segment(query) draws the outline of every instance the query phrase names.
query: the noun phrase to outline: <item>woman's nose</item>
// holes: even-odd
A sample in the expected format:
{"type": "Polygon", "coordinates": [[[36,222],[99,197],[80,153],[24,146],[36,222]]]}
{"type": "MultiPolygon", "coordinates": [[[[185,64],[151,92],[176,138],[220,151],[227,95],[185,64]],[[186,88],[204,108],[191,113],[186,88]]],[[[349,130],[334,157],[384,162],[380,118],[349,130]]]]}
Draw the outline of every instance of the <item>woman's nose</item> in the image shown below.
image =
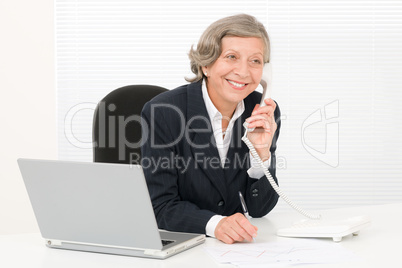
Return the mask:
{"type": "Polygon", "coordinates": [[[249,74],[249,69],[248,62],[246,61],[242,61],[238,63],[236,67],[235,72],[238,76],[244,78],[248,76],[249,74]]]}

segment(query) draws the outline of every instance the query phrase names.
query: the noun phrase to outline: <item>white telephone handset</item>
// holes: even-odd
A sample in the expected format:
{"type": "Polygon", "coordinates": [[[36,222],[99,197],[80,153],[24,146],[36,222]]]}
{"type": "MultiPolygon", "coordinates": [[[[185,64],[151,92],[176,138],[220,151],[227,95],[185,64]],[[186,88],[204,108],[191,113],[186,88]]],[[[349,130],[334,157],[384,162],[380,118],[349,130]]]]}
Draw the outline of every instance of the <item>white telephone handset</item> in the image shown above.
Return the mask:
{"type": "MultiPolygon", "coordinates": [[[[260,165],[263,169],[265,175],[273,188],[283,200],[287,202],[290,206],[306,217],[313,219],[318,219],[322,216],[318,215],[313,215],[307,212],[300,208],[296,205],[283,193],[274,180],[272,176],[268,170],[264,165],[258,154],[254,148],[253,144],[249,141],[247,137],[247,133],[254,131],[254,128],[248,128],[248,123],[246,122],[243,124],[246,129],[245,133],[242,139],[248,147],[251,153],[254,158],[260,165]]],[[[263,72],[260,84],[261,84],[263,88],[263,92],[260,104],[260,107],[266,105],[264,100],[271,97],[272,85],[272,68],[271,63],[266,63],[263,68],[263,72]]]]}
{"type": "MultiPolygon", "coordinates": [[[[263,68],[263,72],[260,83],[263,88],[262,99],[261,97],[260,106],[261,107],[266,105],[264,101],[266,99],[271,98],[272,86],[272,70],[271,63],[266,63],[263,68]]],[[[248,132],[253,132],[255,128],[248,128],[248,123],[244,122],[243,126],[247,129],[248,132]]]]}
{"type": "Polygon", "coordinates": [[[271,98],[272,86],[272,68],[271,63],[267,63],[264,65],[262,77],[260,83],[263,88],[263,92],[260,104],[260,106],[264,106],[266,105],[264,101],[265,99],[270,98],[271,98]]]}

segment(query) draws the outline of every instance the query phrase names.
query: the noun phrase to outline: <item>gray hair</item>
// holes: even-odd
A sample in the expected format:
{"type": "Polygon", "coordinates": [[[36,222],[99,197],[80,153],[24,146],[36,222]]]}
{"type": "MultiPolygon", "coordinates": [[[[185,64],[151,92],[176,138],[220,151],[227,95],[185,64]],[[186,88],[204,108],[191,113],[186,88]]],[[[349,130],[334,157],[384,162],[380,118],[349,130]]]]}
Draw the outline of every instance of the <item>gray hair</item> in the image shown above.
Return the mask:
{"type": "Polygon", "coordinates": [[[189,82],[195,82],[203,79],[204,75],[201,67],[208,66],[214,63],[222,53],[221,48],[222,38],[226,36],[247,37],[254,37],[261,38],[264,44],[264,63],[269,62],[270,54],[270,43],[268,35],[265,28],[262,23],[258,21],[255,17],[245,14],[241,14],[223,18],[213,23],[205,30],[200,39],[196,48],[191,47],[189,54],[191,70],[196,76],[193,78],[184,78],[189,82]]]}

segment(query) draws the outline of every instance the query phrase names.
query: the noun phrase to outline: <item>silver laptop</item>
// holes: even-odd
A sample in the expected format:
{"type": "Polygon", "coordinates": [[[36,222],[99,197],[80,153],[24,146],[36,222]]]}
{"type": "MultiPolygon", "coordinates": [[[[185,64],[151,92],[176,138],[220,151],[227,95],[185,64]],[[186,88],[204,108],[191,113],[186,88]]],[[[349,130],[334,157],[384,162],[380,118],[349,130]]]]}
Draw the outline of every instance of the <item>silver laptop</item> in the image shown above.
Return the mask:
{"type": "Polygon", "coordinates": [[[20,169],[42,236],[45,240],[47,246],[54,248],[65,249],[163,259],[205,242],[205,235],[169,232],[158,230],[144,175],[141,166],[135,165],[58,161],[23,159],[17,159],[20,169]]]}

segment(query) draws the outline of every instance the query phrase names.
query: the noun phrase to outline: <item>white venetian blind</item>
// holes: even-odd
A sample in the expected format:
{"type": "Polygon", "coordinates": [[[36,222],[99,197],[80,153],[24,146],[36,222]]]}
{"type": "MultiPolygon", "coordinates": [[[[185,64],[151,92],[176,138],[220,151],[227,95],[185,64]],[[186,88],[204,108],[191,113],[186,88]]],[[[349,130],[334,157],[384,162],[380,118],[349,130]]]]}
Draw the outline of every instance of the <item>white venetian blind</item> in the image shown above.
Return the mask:
{"type": "MultiPolygon", "coordinates": [[[[111,1],[86,1],[56,0],[57,101],[58,107],[59,159],[92,161],[91,139],[93,110],[97,102],[113,89],[130,84],[153,84],[171,89],[185,83],[184,76],[191,76],[187,54],[190,48],[209,24],[222,17],[239,13],[251,13],[266,25],[271,40],[273,72],[273,98],[279,103],[283,117],[277,155],[277,174],[282,188],[295,202],[308,209],[315,209],[354,205],[376,204],[402,201],[402,141],[400,137],[402,112],[401,103],[402,97],[402,1],[301,1],[274,0],[264,1],[131,1],[127,0],[111,1]]],[[[277,209],[286,209],[286,205],[280,203],[277,209]]]]}

